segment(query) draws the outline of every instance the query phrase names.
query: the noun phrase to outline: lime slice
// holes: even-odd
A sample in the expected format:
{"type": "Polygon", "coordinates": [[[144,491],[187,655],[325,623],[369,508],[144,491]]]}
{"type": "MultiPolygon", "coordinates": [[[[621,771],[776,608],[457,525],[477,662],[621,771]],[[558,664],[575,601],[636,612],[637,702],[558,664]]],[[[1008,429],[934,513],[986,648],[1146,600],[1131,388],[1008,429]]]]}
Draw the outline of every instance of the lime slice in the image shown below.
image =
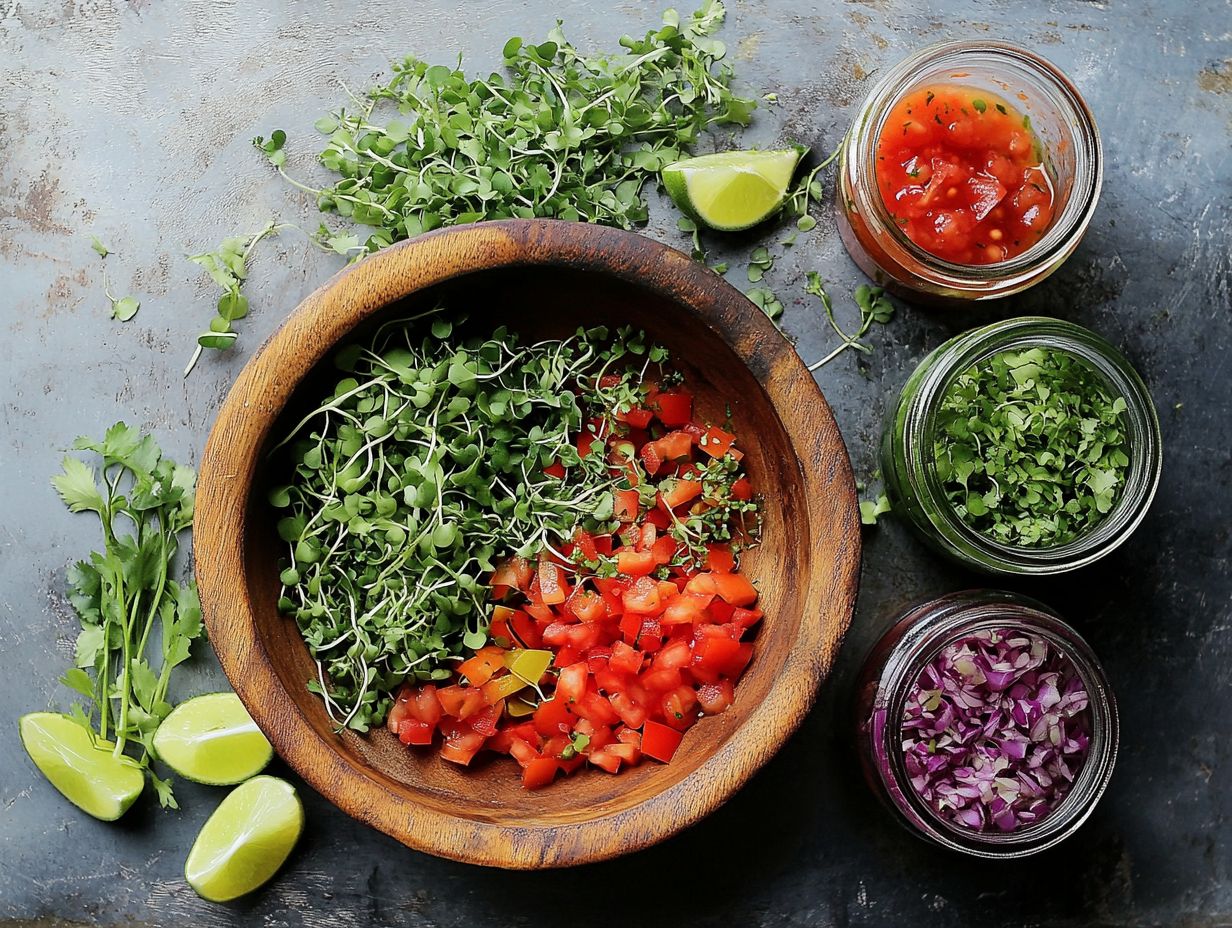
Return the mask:
{"type": "Polygon", "coordinates": [[[221,803],[202,828],[188,856],[185,866],[185,877],[194,890],[205,899],[216,902],[225,902],[246,894],[262,886],[278,871],[299,839],[304,823],[303,808],[294,788],[282,779],[264,775],[255,777],[235,788],[221,803]]]}
{"type": "Polygon", "coordinates": [[[664,167],[661,174],[664,185],[675,204],[690,217],[709,228],[722,231],[736,231],[749,228],[761,222],[780,209],[799,161],[809,151],[804,146],[795,146],[789,149],[768,151],[730,151],[678,161],[664,167]]]}
{"type": "Polygon", "coordinates": [[[190,699],[177,706],[160,725],[155,734],[153,744],[158,757],[180,776],[209,785],[233,785],[244,781],[262,771],[272,758],[273,748],[247,712],[236,693],[225,692],[207,694],[190,699]]]}
{"type": "Polygon", "coordinates": [[[67,799],[87,813],[104,821],[115,821],[130,807],[143,790],[145,779],[141,767],[132,759],[123,755],[117,757],[112,752],[113,744],[95,737],[83,725],[60,713],[37,712],[22,716],[19,721],[20,736],[27,752],[38,768],[67,799]]]}

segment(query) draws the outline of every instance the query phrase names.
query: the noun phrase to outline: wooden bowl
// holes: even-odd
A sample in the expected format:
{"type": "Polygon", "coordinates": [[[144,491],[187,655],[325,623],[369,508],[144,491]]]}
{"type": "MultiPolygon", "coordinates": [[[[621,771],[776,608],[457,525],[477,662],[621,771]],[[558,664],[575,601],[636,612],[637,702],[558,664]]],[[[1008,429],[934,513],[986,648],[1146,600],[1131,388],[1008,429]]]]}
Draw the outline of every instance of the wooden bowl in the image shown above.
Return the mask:
{"type": "Polygon", "coordinates": [[[411,847],[461,861],[512,868],[567,866],[606,859],[654,844],[704,817],[735,793],[783,744],[811,708],[852,617],[861,545],[851,464],[831,411],[804,365],[770,321],[724,280],[682,253],[635,234],[582,223],[508,220],[439,231],[382,251],[341,273],[304,301],[245,367],[218,414],[201,463],[195,525],[196,571],[211,640],[229,680],[280,755],[309,783],[341,809],[411,847]],[[506,323],[525,337],[566,334],[581,324],[629,323],[666,345],[696,396],[701,417],[721,422],[729,407],[752,481],[765,498],[764,542],[745,558],[746,569],[760,589],[766,617],[732,708],[690,729],[671,765],[647,762],[615,777],[592,769],[540,791],[524,792],[513,764],[499,757],[462,769],[427,751],[409,751],[383,729],[364,736],[335,732],[319,698],[305,689],[316,670],[292,620],[278,614],[278,558],[283,553],[265,497],[265,449],[286,431],[289,420],[341,376],[324,360],[334,347],[388,315],[442,301],[480,322],[506,323]]]}

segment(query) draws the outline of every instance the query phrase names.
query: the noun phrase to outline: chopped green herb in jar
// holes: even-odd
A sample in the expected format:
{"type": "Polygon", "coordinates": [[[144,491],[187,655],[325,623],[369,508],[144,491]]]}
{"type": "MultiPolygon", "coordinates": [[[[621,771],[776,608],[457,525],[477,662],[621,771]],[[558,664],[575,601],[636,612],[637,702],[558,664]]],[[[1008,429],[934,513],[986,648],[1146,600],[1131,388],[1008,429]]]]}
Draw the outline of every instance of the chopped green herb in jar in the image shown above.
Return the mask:
{"type": "Polygon", "coordinates": [[[960,374],[949,387],[939,406],[934,450],[937,473],[950,503],[963,521],[985,536],[1008,545],[1035,548],[1054,547],[1072,542],[1104,520],[1122,493],[1130,463],[1130,448],[1124,421],[1125,399],[1110,392],[1107,383],[1085,362],[1066,351],[1034,348],[995,354],[960,374]]]}

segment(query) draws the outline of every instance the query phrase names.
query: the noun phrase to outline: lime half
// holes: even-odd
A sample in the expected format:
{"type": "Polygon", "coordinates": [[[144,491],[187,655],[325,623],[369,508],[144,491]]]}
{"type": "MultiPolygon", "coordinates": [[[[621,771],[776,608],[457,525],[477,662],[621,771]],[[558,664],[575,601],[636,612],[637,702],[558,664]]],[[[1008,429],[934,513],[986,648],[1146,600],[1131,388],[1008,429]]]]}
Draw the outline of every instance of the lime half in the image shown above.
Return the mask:
{"type": "Polygon", "coordinates": [[[180,776],[209,785],[234,785],[254,776],[267,766],[273,755],[272,747],[250,716],[235,693],[225,692],[207,694],[190,699],[177,706],[160,725],[155,734],[153,744],[158,757],[180,776]]]}
{"type": "Polygon", "coordinates": [[[303,808],[295,789],[284,780],[270,776],[257,776],[237,787],[227,796],[203,826],[188,856],[185,867],[185,877],[194,890],[206,900],[224,902],[240,897],[262,886],[278,871],[299,839],[304,823],[303,808]]]}
{"type": "Polygon", "coordinates": [[[767,151],[730,151],[678,161],[664,167],[661,174],[664,185],[675,204],[690,217],[709,228],[722,231],[736,231],[749,228],[761,222],[779,210],[783,203],[798,163],[809,150],[801,145],[786,149],[767,151]]]}
{"type": "Polygon", "coordinates": [[[105,821],[117,820],[130,807],[143,790],[145,780],[141,767],[128,756],[114,756],[112,743],[97,738],[81,724],[62,714],[39,711],[22,716],[18,723],[24,748],[38,768],[67,799],[90,815],[105,821]]]}

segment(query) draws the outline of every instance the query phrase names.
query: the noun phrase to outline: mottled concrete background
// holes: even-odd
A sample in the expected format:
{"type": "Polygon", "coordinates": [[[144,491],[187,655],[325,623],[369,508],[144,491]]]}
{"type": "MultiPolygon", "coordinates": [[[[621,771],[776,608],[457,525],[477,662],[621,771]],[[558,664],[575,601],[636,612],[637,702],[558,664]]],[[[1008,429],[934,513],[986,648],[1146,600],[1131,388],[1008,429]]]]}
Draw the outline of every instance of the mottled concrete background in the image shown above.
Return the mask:
{"type": "MultiPolygon", "coordinates": [[[[218,402],[249,353],[295,303],[339,266],[290,232],[259,252],[248,289],[254,309],[231,356],[206,358],[188,382],[179,375],[211,307],[211,284],[182,256],[277,216],[315,226],[313,209],[271,175],[247,140],[278,126],[288,130],[293,173],[314,176],[312,121],[342,97],[341,82],[359,88],[405,52],[492,69],[508,35],[543,36],[560,14],[578,45],[598,48],[658,23],[658,2],[424,2],[31,2],[0,0],[0,290],[3,429],[0,460],[0,916],[18,924],[413,926],[542,925],[1231,925],[1232,580],[1229,575],[1230,308],[1232,160],[1232,4],[1224,0],[1053,2],[731,0],[726,38],[741,82],[782,102],[759,112],[746,143],[804,140],[827,152],[838,141],[875,72],[926,42],[958,36],[1014,38],[1060,63],[1088,96],[1103,130],[1109,165],[1101,207],[1083,246],[1058,275],[1028,296],[980,314],[946,315],[905,308],[864,360],[850,353],[817,374],[843,428],[858,473],[870,475],[882,412],[919,358],[947,336],[975,322],[1028,311],[1055,314],[1100,330],[1139,366],[1159,405],[1167,450],[1165,477],[1153,511],[1131,544],[1073,579],[1019,586],[1064,610],[1104,658],[1124,711],[1123,755],[1110,791],[1086,828],[1060,849],[1012,866],[975,863],[933,850],[901,831],[866,794],[847,739],[849,681],[863,651],[905,601],[982,582],[931,557],[893,521],[868,532],[861,604],[837,673],[799,735],[729,806],[681,837],[629,859],[573,872],[522,875],[483,871],[418,855],[351,821],[307,790],[308,832],[284,873],[265,893],[225,908],[200,902],[179,876],[189,844],[221,793],[181,784],[179,814],[141,805],[115,826],[95,822],[63,803],[19,749],[15,721],[20,713],[66,702],[54,679],[70,657],[75,621],[61,594],[63,566],[96,542],[85,521],[64,511],[46,483],[71,439],[121,418],[154,431],[171,451],[195,462],[218,402]],[[138,296],[142,311],[126,326],[109,321],[91,232],[116,251],[105,263],[114,292],[138,296]]],[[[802,293],[803,271],[820,269],[848,314],[847,292],[860,280],[827,219],[780,259],[767,281],[789,302],[784,323],[807,361],[822,356],[833,340],[802,293]]],[[[208,653],[180,675],[180,697],[226,685],[208,653]]],[[[648,234],[679,244],[672,211],[656,203],[648,234]]],[[[743,250],[731,248],[731,279],[744,286],[743,250]]]]}

